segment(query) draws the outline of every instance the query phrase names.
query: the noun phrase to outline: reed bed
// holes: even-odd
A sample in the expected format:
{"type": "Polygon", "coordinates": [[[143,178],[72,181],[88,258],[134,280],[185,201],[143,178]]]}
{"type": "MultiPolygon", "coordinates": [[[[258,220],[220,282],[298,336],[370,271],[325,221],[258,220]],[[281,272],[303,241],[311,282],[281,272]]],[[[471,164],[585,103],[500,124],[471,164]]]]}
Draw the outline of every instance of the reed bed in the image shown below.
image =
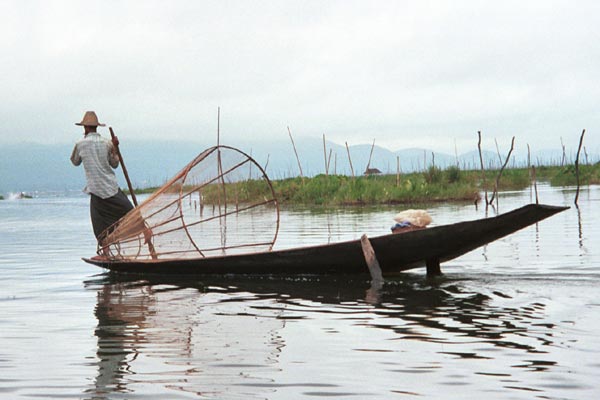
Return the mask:
{"type": "MultiPolygon", "coordinates": [[[[464,201],[473,202],[479,200],[481,191],[493,189],[494,181],[498,170],[485,170],[485,180],[480,170],[462,170],[454,165],[443,170],[431,165],[426,171],[401,174],[399,181],[396,174],[387,174],[366,176],[328,175],[322,174],[312,177],[294,177],[271,181],[280,204],[298,204],[331,206],[348,205],[398,204],[449,201],[464,201]]],[[[576,177],[574,164],[564,166],[538,166],[536,172],[538,181],[548,182],[553,186],[576,186],[576,177]]],[[[531,185],[531,171],[527,168],[508,168],[504,172],[499,184],[499,190],[523,190],[531,185]]],[[[235,199],[228,199],[241,203],[254,201],[264,194],[256,190],[257,182],[252,180],[227,184],[235,186],[231,192],[237,194],[235,199]]],[[[592,165],[580,165],[580,181],[583,185],[600,184],[600,163],[592,165]]],[[[211,188],[206,188],[203,192],[205,203],[211,203],[213,197],[211,188]]],[[[136,189],[136,193],[153,193],[157,188],[136,189]]]]}

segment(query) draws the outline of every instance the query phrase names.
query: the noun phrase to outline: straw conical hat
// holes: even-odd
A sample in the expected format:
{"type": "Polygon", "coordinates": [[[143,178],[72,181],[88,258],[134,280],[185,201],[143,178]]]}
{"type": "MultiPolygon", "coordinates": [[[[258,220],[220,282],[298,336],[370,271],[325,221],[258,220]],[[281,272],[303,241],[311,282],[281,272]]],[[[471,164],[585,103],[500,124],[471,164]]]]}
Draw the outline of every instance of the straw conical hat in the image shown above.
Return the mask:
{"type": "Polygon", "coordinates": [[[105,126],[105,124],[99,123],[98,118],[95,112],[93,111],[87,111],[84,116],[81,122],[77,123],[75,123],[75,125],[84,126],[105,126]]]}

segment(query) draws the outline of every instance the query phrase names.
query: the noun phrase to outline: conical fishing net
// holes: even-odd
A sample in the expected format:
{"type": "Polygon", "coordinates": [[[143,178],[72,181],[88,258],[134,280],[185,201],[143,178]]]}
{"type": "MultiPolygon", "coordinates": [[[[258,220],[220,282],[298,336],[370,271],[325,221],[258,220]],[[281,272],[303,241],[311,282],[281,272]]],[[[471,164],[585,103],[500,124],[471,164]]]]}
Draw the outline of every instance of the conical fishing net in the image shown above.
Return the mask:
{"type": "Polygon", "coordinates": [[[271,250],[276,240],[279,227],[279,209],[271,183],[262,168],[248,155],[234,148],[226,146],[217,146],[205,150],[168,182],[141,204],[104,232],[100,239],[99,254],[115,260],[157,260],[197,258],[266,251],[271,250]]]}

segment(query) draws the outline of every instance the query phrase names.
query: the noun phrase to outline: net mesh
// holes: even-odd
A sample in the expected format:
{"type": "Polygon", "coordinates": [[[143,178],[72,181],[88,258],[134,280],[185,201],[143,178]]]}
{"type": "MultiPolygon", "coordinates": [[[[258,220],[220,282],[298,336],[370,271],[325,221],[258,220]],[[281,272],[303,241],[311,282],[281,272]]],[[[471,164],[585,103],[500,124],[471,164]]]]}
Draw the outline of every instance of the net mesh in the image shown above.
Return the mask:
{"type": "Polygon", "coordinates": [[[262,168],[248,155],[234,148],[226,146],[216,146],[206,150],[200,154],[174,177],[142,203],[101,235],[98,254],[117,260],[153,260],[182,259],[239,254],[272,250],[279,228],[279,209],[271,183],[262,168]]]}

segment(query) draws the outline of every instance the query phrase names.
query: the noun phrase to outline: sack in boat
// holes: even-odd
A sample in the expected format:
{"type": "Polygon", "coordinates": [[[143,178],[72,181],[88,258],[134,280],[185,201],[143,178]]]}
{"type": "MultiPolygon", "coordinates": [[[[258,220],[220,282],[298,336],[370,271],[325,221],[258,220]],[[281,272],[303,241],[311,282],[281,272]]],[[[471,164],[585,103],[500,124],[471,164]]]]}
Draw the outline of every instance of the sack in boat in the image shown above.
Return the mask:
{"type": "Polygon", "coordinates": [[[432,222],[432,218],[425,210],[421,210],[409,209],[399,213],[393,218],[396,222],[400,224],[405,223],[409,223],[414,226],[419,227],[424,227],[428,225],[432,222]]]}

